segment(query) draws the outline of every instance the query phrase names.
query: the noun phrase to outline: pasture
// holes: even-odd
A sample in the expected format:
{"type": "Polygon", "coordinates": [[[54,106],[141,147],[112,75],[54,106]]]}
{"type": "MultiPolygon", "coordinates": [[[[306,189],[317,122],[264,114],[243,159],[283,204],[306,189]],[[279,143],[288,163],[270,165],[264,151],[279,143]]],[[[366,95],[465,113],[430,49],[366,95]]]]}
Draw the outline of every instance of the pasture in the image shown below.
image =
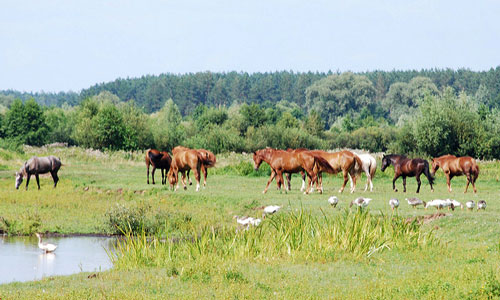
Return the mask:
{"type": "MultiPolygon", "coordinates": [[[[366,178],[363,174],[354,194],[337,192],[342,182],[341,176],[324,175],[324,194],[305,195],[299,191],[301,183],[298,175],[292,176],[292,191],[279,193],[273,181],[266,196],[261,193],[268,179],[265,162],[259,172],[254,172],[250,154],[218,155],[216,168],[209,169],[208,186],[197,193],[194,185],[174,192],[162,185],[158,171],[156,185],[147,185],[144,154],[122,152],[104,153],[76,148],[29,148],[21,155],[0,149],[0,230],[10,234],[32,234],[37,231],[64,234],[111,234],[117,231],[111,224],[126,220],[140,224],[139,239],[126,238],[118,249],[114,269],[92,276],[88,273],[48,278],[34,282],[0,285],[0,299],[73,299],[90,298],[94,299],[223,298],[377,299],[400,298],[449,299],[453,298],[476,299],[500,298],[500,182],[500,164],[496,162],[478,162],[481,170],[477,184],[478,194],[464,193],[465,177],[457,177],[452,180],[453,193],[448,193],[442,170],[436,173],[435,193],[431,193],[428,183],[424,180],[418,197],[426,201],[437,198],[454,198],[463,203],[467,200],[487,200],[487,211],[443,210],[448,216],[428,220],[409,229],[406,224],[416,217],[434,214],[436,210],[412,209],[403,198],[414,196],[417,185],[414,178],[407,178],[407,194],[392,192],[392,167],[381,173],[379,158],[373,193],[363,191],[366,178]],[[60,156],[63,164],[57,189],[53,189],[51,175],[41,177],[41,191],[32,182],[28,191],[14,189],[14,173],[26,159],[35,154],[60,156]],[[267,218],[260,227],[236,233],[235,215],[261,216],[261,211],[254,208],[272,204],[284,205],[277,215],[267,218]],[[370,222],[367,236],[383,247],[358,249],[350,237],[363,237],[363,227],[344,228],[345,232],[331,238],[329,230],[338,228],[337,220],[357,220],[370,222]],[[349,202],[359,196],[374,198],[365,213],[347,212],[349,202]],[[400,206],[392,220],[388,201],[392,196],[400,199],[400,206]],[[335,210],[327,202],[329,195],[337,195],[341,201],[335,210]],[[416,240],[407,240],[409,235],[414,235],[416,240]]],[[[395,184],[401,192],[402,182],[400,178],[395,184]]]]}

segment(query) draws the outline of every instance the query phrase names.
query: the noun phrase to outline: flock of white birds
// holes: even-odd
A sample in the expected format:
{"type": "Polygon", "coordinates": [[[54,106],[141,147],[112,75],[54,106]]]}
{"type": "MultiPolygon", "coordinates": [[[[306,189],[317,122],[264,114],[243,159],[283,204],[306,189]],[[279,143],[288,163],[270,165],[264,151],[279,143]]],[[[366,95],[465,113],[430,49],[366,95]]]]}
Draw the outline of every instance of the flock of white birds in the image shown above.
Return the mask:
{"type": "MultiPolygon", "coordinates": [[[[454,199],[435,199],[427,202],[415,197],[405,199],[409,205],[415,208],[421,204],[426,209],[430,207],[434,207],[438,210],[444,208],[453,209],[460,207],[461,209],[466,208],[469,210],[474,210],[477,206],[477,210],[486,210],[486,201],[481,200],[476,203],[474,200],[470,200],[465,203],[465,205],[454,199]]],[[[244,216],[234,216],[238,224],[247,229],[251,226],[259,226],[263,219],[244,216]]],[[[363,197],[359,197],[350,202],[349,207],[356,206],[360,208],[366,208],[373,199],[363,197]]],[[[270,205],[261,208],[263,211],[262,218],[275,213],[279,211],[282,207],[277,205],[270,205]]],[[[398,209],[400,203],[397,198],[391,198],[389,201],[389,205],[393,211],[398,209]]],[[[335,196],[328,197],[328,203],[335,208],[339,203],[339,199],[335,196]]]]}

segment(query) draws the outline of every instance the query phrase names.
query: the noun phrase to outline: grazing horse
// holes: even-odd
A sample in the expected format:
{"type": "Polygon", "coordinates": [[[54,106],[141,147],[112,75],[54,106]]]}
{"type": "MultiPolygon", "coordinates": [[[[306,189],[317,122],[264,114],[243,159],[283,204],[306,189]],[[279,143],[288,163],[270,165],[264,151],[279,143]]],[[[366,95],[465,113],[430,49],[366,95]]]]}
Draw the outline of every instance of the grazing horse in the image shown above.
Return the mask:
{"type": "Polygon", "coordinates": [[[257,171],[263,161],[269,164],[272,170],[270,178],[263,192],[266,193],[269,185],[276,176],[278,189],[281,189],[281,185],[284,183],[282,173],[294,173],[303,171],[307,174],[309,179],[307,188],[305,194],[312,192],[313,189],[311,183],[316,181],[317,177],[317,173],[320,168],[332,170],[327,161],[323,159],[319,156],[306,151],[291,153],[286,151],[269,148],[264,148],[253,153],[253,157],[255,170],[257,171]]]}
{"type": "Polygon", "coordinates": [[[147,184],[149,184],[149,168],[152,164],[152,184],[155,184],[155,178],[154,176],[156,168],[158,168],[161,170],[162,180],[161,184],[166,184],[166,175],[169,171],[172,159],[168,152],[163,151],[161,152],[155,149],[151,149],[146,152],[145,160],[147,168],[147,184]]]}
{"type": "Polygon", "coordinates": [[[172,162],[168,176],[169,182],[172,188],[173,188],[176,183],[177,185],[174,190],[178,190],[178,173],[181,172],[182,176],[182,181],[184,189],[186,189],[185,176],[185,172],[189,170],[193,170],[194,174],[197,184],[196,191],[199,191],[200,185],[200,171],[202,164],[203,159],[199,152],[195,150],[189,149],[187,150],[180,150],[176,151],[173,155],[172,162]]]}
{"type": "MultiPolygon", "coordinates": [[[[366,182],[365,187],[364,191],[367,191],[368,187],[369,184],[370,187],[370,191],[373,191],[373,185],[372,180],[375,174],[377,165],[376,160],[372,155],[368,154],[359,154],[353,153],[357,156],[358,156],[361,161],[361,165],[357,164],[356,165],[354,169],[354,172],[355,176],[361,175],[362,172],[364,172],[367,178],[367,184],[366,182]]],[[[352,187],[352,178],[351,181],[351,189],[352,187]]]]}
{"type": "Polygon", "coordinates": [[[395,182],[401,175],[403,179],[404,192],[406,192],[406,177],[416,177],[417,182],[418,186],[416,193],[419,193],[420,188],[421,184],[420,176],[423,172],[428,180],[432,191],[434,191],[433,187],[434,179],[430,173],[429,168],[429,163],[425,160],[420,158],[410,159],[403,155],[392,154],[388,155],[384,155],[382,161],[381,171],[384,172],[387,167],[392,164],[394,166],[394,170],[395,174],[393,180],[393,189],[396,193],[398,191],[395,187],[395,182]]]}
{"type": "Polygon", "coordinates": [[[31,175],[34,173],[38,187],[40,190],[39,175],[40,174],[50,173],[53,179],[54,183],[54,188],[56,187],[59,180],[57,173],[61,166],[62,165],[60,159],[54,156],[42,157],[38,157],[34,156],[24,163],[24,164],[16,174],[16,179],[15,188],[18,189],[22,182],[25,175],[27,177],[26,184],[26,189],[27,191],[31,175]]]}
{"type": "MultiPolygon", "coordinates": [[[[204,180],[203,184],[204,188],[206,186],[206,182],[207,174],[208,173],[207,169],[215,166],[216,162],[216,157],[211,151],[204,149],[193,149],[200,153],[202,160],[201,172],[202,172],[204,176],[204,180]]],[[[172,153],[175,153],[179,151],[187,150],[191,150],[192,149],[185,147],[181,146],[177,146],[172,149],[172,153]]],[[[190,178],[190,170],[188,170],[187,173],[187,178],[190,186],[192,182],[190,178]]]]}
{"type": "Polygon", "coordinates": [[[323,159],[327,160],[330,166],[331,166],[331,170],[323,169],[319,169],[319,183],[321,191],[323,190],[322,179],[322,172],[326,172],[332,174],[336,174],[342,171],[344,181],[342,186],[339,190],[340,194],[344,190],[347,182],[351,177],[353,184],[351,187],[350,192],[353,193],[356,187],[356,177],[354,172],[357,165],[361,166],[362,163],[359,157],[353,153],[349,151],[345,150],[333,153],[317,150],[312,150],[314,151],[309,151],[310,153],[321,156],[323,159]]]}
{"type": "Polygon", "coordinates": [[[473,187],[474,193],[477,193],[475,182],[478,177],[479,173],[479,168],[476,162],[473,158],[468,156],[462,157],[457,157],[453,155],[444,155],[437,158],[432,158],[432,164],[431,173],[434,177],[436,170],[441,167],[445,174],[447,181],[448,191],[452,192],[450,180],[455,176],[466,175],[467,181],[466,187],[464,193],[466,193],[468,189],[469,183],[471,183],[473,187]]]}

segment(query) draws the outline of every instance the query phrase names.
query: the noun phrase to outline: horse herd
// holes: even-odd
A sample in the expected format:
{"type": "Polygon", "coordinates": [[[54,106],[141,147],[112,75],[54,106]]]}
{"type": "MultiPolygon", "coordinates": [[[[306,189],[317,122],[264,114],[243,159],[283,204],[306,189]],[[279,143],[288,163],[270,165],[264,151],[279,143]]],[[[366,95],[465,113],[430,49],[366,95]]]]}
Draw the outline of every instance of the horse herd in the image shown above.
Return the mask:
{"type": "MultiPolygon", "coordinates": [[[[302,179],[301,191],[307,194],[314,191],[314,183],[318,192],[323,193],[322,172],[333,174],[342,173],[344,180],[339,192],[343,192],[349,179],[351,183],[350,193],[355,191],[357,177],[364,172],[367,178],[365,189],[373,190],[372,180],[378,167],[375,158],[369,154],[359,154],[346,150],[331,153],[319,150],[309,150],[305,148],[281,150],[270,148],[266,148],[253,152],[254,169],[258,170],[262,162],[266,162],[271,168],[271,174],[263,193],[266,193],[271,182],[275,179],[279,190],[285,185],[286,190],[291,190],[291,174],[300,172],[302,179]],[[306,175],[308,179],[306,188],[306,175]],[[287,187],[283,175],[285,175],[287,187]]],[[[428,180],[433,192],[434,174],[440,167],[446,175],[448,191],[452,192],[450,182],[454,176],[466,175],[467,181],[465,193],[471,183],[475,194],[477,190],[475,184],[479,174],[479,168],[475,160],[470,156],[459,157],[452,155],[445,155],[432,159],[431,167],[426,159],[418,158],[410,159],[403,155],[390,154],[383,156],[381,169],[382,173],[390,165],[394,166],[393,190],[397,192],[395,182],[399,177],[403,177],[403,188],[406,193],[406,177],[415,177],[418,184],[417,191],[419,194],[421,183],[420,177],[423,173],[428,180]]],[[[192,149],[181,146],[172,149],[172,157],[168,152],[151,149],[146,152],[145,159],[147,170],[147,181],[149,185],[149,170],[152,165],[152,183],[155,184],[154,174],[156,169],[161,169],[162,184],[166,184],[167,178],[171,187],[177,190],[179,185],[178,173],[182,175],[181,179],[184,189],[186,189],[186,177],[191,185],[189,174],[192,169],[197,185],[195,190],[199,192],[201,172],[205,178],[202,186],[206,186],[207,169],[214,166],[216,162],[216,156],[210,151],[203,149],[192,149]]],[[[16,174],[16,186],[17,190],[26,176],[26,190],[31,176],[35,175],[39,190],[39,174],[51,173],[55,188],[59,179],[57,173],[62,164],[59,158],[53,156],[43,157],[35,157],[28,159],[16,174]]]]}

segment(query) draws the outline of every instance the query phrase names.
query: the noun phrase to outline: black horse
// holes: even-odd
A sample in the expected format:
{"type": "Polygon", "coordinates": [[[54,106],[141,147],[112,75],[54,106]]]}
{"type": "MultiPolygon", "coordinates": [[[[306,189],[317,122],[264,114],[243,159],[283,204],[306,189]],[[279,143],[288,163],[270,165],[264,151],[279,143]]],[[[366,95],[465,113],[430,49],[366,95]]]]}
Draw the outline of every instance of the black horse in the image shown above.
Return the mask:
{"type": "Polygon", "coordinates": [[[431,175],[429,169],[429,163],[425,160],[420,158],[410,159],[403,155],[392,154],[383,156],[381,169],[382,173],[389,165],[393,164],[395,174],[393,180],[393,191],[398,192],[395,186],[395,182],[401,175],[403,178],[403,182],[404,192],[406,192],[406,177],[416,177],[417,182],[418,186],[416,193],[419,193],[420,188],[421,184],[420,176],[423,172],[427,178],[431,187],[431,191],[434,191],[433,187],[434,179],[431,175]]]}

